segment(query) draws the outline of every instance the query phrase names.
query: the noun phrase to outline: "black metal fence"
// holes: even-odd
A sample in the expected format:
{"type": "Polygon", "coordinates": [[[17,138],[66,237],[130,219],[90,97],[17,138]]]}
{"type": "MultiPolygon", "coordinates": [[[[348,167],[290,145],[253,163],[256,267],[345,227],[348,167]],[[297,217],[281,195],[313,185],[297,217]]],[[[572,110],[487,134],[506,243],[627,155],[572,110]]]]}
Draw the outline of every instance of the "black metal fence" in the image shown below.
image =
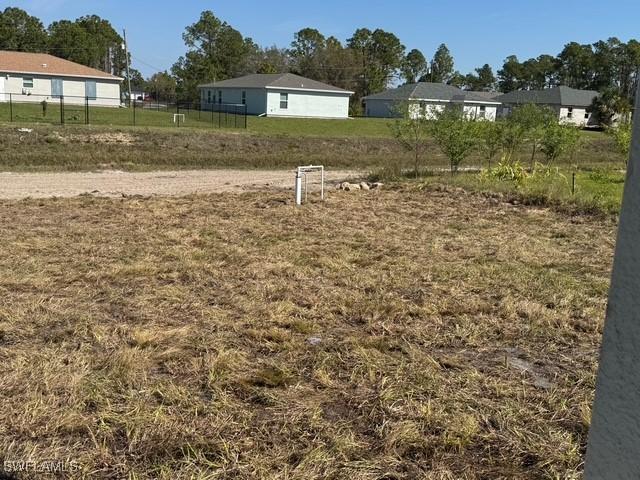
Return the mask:
{"type": "Polygon", "coordinates": [[[30,94],[8,94],[0,94],[0,122],[64,124],[153,126],[162,127],[231,128],[247,129],[247,109],[245,104],[202,104],[195,102],[182,102],[174,99],[166,100],[122,100],[118,98],[78,96],[50,96],[30,94]]]}

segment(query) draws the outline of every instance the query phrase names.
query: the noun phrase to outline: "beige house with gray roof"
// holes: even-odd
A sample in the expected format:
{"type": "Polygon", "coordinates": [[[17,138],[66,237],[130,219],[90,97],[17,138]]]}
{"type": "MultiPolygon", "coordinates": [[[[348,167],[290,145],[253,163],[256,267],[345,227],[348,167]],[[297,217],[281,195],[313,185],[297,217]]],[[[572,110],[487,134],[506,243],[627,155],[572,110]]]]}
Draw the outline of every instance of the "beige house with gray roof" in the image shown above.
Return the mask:
{"type": "Polygon", "coordinates": [[[246,105],[247,113],[251,115],[281,117],[328,118],[347,119],[349,114],[349,100],[353,92],[349,91],[321,82],[288,73],[283,74],[254,74],[232,79],[200,85],[200,100],[204,110],[214,110],[224,105],[246,105]]]}
{"type": "Polygon", "coordinates": [[[364,98],[366,116],[371,117],[392,118],[400,115],[399,107],[408,103],[414,115],[433,119],[437,112],[441,111],[449,105],[461,105],[468,118],[495,121],[500,102],[494,99],[472,92],[465,91],[450,85],[439,83],[418,82],[420,83],[408,84],[376,94],[370,95],[364,98]]]}
{"type": "Polygon", "coordinates": [[[597,119],[593,118],[589,108],[594,100],[598,95],[597,91],[579,90],[564,86],[547,89],[526,91],[513,91],[495,98],[503,104],[499,112],[499,116],[508,116],[516,107],[526,104],[534,104],[548,107],[556,112],[559,122],[583,127],[597,125],[597,119]]]}

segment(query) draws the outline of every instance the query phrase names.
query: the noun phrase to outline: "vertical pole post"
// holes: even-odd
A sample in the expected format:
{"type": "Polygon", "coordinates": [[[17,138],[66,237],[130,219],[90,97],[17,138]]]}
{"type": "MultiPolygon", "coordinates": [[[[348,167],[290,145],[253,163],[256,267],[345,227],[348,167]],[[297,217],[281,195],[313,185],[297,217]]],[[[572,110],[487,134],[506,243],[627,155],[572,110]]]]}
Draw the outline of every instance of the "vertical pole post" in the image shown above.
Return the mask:
{"type": "Polygon", "coordinates": [[[64,125],[65,124],[64,113],[64,97],[62,94],[60,97],[60,121],[61,125],[64,125]]]}
{"type": "Polygon", "coordinates": [[[575,195],[576,178],[576,174],[574,171],[572,174],[572,196],[575,195]]]}
{"type": "Polygon", "coordinates": [[[299,167],[296,171],[295,184],[295,199],[296,205],[301,205],[302,203],[302,177],[299,167]]]}
{"type": "Polygon", "coordinates": [[[218,105],[218,127],[220,130],[221,126],[221,107],[222,106],[218,105]]]}
{"type": "Polygon", "coordinates": [[[85,98],[85,124],[88,125],[89,125],[90,121],[89,116],[89,98],[87,95],[85,98]]]}
{"type": "MultiPolygon", "coordinates": [[[[130,60],[129,57],[127,40],[126,35],[126,31],[127,30],[123,29],[123,40],[124,42],[123,47],[125,51],[126,69],[127,78],[127,82],[128,92],[127,90],[129,100],[131,101],[132,94],[131,89],[131,79],[129,67],[130,60]]],[[[134,106],[135,108],[135,101],[134,106]]]]}
{"type": "Polygon", "coordinates": [[[11,92],[9,95],[9,100],[10,100],[9,104],[10,108],[10,122],[13,122],[13,103],[12,101],[13,95],[11,92]]]}
{"type": "Polygon", "coordinates": [[[130,102],[133,101],[133,109],[132,107],[133,115],[133,125],[136,126],[136,104],[135,100],[131,100],[130,98],[130,102]]]}
{"type": "Polygon", "coordinates": [[[234,106],[234,128],[237,128],[237,122],[238,110],[237,106],[234,106]]]}
{"type": "Polygon", "coordinates": [[[324,176],[325,178],[324,166],[322,166],[321,169],[321,200],[324,200],[324,176]]]}
{"type": "Polygon", "coordinates": [[[640,371],[638,367],[640,359],[640,255],[640,217],[636,214],[640,208],[640,119],[637,112],[640,107],[640,84],[637,93],[632,145],[621,210],[609,298],[600,357],[599,369],[585,465],[585,480],[616,479],[640,479],[640,371]]]}

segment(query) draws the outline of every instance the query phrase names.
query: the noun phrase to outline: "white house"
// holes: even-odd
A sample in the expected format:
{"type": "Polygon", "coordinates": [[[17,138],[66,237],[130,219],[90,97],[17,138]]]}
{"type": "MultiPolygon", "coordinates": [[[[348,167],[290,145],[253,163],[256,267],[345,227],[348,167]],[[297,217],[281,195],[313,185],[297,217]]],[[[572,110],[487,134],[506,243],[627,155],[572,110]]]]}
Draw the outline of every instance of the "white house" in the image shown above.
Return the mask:
{"type": "Polygon", "coordinates": [[[8,102],[10,98],[15,102],[28,102],[57,101],[62,95],[65,103],[78,104],[84,104],[88,99],[91,105],[108,106],[121,106],[120,85],[122,78],[79,64],[47,54],[6,51],[0,51],[0,102],[8,102]]]}
{"type": "Polygon", "coordinates": [[[364,97],[365,109],[366,116],[388,118],[400,116],[400,105],[408,104],[411,112],[416,116],[421,116],[432,119],[436,112],[441,111],[447,106],[457,104],[462,105],[465,113],[470,118],[495,121],[500,102],[489,95],[481,95],[476,92],[464,91],[456,87],[440,83],[433,83],[422,82],[411,84],[407,84],[400,87],[364,97]]]}
{"type": "Polygon", "coordinates": [[[334,86],[289,73],[283,74],[254,74],[232,79],[200,85],[200,99],[203,109],[212,110],[224,105],[246,105],[247,113],[251,115],[262,115],[280,117],[337,118],[341,119],[348,118],[350,96],[354,93],[334,86]]]}
{"type": "Polygon", "coordinates": [[[501,102],[502,106],[499,112],[499,116],[508,116],[516,106],[527,104],[534,104],[548,107],[555,111],[558,117],[559,122],[573,124],[579,126],[589,126],[597,124],[597,119],[593,118],[589,109],[594,99],[598,96],[598,92],[594,91],[573,89],[565,86],[561,86],[542,90],[520,91],[513,91],[495,98],[501,102]]]}

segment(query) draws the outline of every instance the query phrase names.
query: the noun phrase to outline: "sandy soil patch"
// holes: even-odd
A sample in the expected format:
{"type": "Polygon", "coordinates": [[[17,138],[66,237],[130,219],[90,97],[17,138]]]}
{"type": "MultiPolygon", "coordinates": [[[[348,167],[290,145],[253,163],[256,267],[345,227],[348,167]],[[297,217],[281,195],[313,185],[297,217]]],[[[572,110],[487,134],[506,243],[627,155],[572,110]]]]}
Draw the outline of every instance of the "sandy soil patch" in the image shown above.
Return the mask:
{"type": "MultiPolygon", "coordinates": [[[[196,170],[149,172],[127,172],[111,170],[96,172],[32,173],[18,173],[6,172],[0,173],[0,198],[5,199],[68,197],[83,195],[90,195],[102,197],[113,197],[138,195],[147,196],[157,195],[166,196],[176,196],[200,193],[235,192],[265,188],[280,189],[293,189],[294,175],[292,171],[284,170],[196,170]]],[[[332,170],[327,172],[327,185],[330,189],[336,182],[358,177],[358,171],[332,170]]]]}

